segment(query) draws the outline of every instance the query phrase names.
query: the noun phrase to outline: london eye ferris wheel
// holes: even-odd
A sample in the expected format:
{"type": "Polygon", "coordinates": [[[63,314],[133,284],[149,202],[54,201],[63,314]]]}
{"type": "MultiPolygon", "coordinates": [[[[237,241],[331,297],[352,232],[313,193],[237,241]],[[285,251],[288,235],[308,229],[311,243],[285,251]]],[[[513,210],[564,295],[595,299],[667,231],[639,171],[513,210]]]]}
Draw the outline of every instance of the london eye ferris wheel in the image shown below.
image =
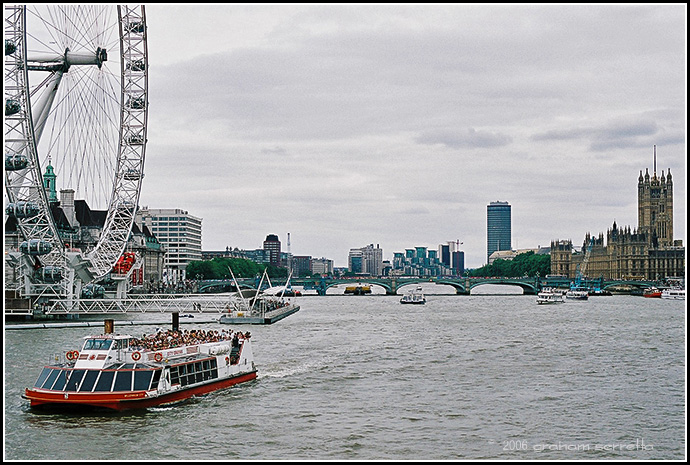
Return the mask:
{"type": "Polygon", "coordinates": [[[76,286],[100,279],[109,273],[125,249],[135,218],[142,182],[147,135],[148,96],[148,57],[145,6],[105,5],[6,5],[5,10],[5,214],[16,221],[21,242],[20,291],[25,296],[50,295],[61,297],[73,295],[76,286]],[[51,197],[56,187],[85,201],[93,209],[107,211],[105,222],[94,246],[78,252],[70,248],[50,208],[57,200],[51,197]]]}

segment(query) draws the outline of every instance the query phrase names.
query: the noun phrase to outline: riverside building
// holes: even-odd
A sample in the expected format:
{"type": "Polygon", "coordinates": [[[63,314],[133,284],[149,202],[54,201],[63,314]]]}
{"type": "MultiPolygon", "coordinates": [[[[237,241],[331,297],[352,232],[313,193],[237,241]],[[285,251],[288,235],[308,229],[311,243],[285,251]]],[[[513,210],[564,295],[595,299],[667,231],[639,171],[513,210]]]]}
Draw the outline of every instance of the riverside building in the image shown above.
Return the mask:
{"type": "Polygon", "coordinates": [[[165,257],[162,281],[166,284],[176,284],[195,277],[186,277],[186,268],[189,262],[201,260],[202,240],[202,219],[191,215],[187,211],[179,209],[151,209],[144,207],[137,212],[136,219],[137,224],[147,226],[167,251],[165,257]]]}
{"type": "Polygon", "coordinates": [[[673,182],[670,169],[659,177],[656,171],[656,147],[654,147],[654,163],[652,175],[646,168],[644,176],[640,170],[637,187],[638,195],[638,228],[619,227],[615,221],[605,236],[602,232],[596,237],[587,232],[580,252],[573,253],[572,240],[556,240],[551,242],[551,273],[575,278],[578,266],[586,267],[584,274],[592,278],[658,280],[685,276],[685,249],[681,240],[673,240],[673,182]],[[591,248],[588,261],[583,264],[587,251],[591,248]]]}

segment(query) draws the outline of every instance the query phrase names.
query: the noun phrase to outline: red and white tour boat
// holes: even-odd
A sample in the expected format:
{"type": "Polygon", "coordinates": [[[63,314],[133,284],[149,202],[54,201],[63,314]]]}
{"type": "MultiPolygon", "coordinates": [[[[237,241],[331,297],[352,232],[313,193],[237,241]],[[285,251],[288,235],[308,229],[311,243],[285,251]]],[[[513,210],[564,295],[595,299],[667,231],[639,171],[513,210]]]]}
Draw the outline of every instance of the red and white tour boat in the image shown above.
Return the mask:
{"type": "Polygon", "coordinates": [[[55,363],[44,367],[33,387],[26,389],[23,397],[29,400],[31,407],[39,408],[96,409],[108,409],[117,411],[146,408],[177,403],[190,398],[256,379],[257,370],[254,364],[249,332],[191,330],[159,332],[140,339],[131,336],[108,333],[106,324],[106,333],[98,336],[86,336],[80,350],[69,351],[65,354],[55,357],[55,363]]]}

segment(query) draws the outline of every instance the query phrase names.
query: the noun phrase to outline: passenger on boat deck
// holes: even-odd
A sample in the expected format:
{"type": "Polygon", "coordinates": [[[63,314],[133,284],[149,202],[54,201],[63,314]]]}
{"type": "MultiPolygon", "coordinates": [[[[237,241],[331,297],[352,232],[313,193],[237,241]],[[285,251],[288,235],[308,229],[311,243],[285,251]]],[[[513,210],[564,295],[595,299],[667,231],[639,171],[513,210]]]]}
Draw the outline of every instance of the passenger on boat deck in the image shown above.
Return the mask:
{"type": "Polygon", "coordinates": [[[141,339],[133,338],[130,341],[130,346],[135,350],[159,350],[182,346],[183,345],[192,345],[230,340],[233,338],[233,331],[224,329],[220,332],[216,330],[192,330],[179,331],[173,330],[161,331],[154,334],[144,334],[141,339]]]}

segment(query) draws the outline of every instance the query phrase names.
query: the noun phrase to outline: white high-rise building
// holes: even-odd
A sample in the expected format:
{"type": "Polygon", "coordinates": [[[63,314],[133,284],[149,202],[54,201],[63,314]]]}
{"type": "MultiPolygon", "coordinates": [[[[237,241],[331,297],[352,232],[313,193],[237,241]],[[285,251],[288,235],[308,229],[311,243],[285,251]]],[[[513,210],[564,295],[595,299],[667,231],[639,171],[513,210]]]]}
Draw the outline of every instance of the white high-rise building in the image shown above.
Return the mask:
{"type": "Polygon", "coordinates": [[[137,212],[136,220],[138,225],[146,225],[167,251],[164,264],[163,281],[167,284],[174,284],[187,279],[195,279],[195,276],[186,276],[185,271],[187,264],[192,261],[202,260],[202,219],[191,215],[187,211],[179,209],[151,209],[144,207],[137,212]]]}
{"type": "Polygon", "coordinates": [[[348,257],[348,271],[360,274],[367,274],[373,276],[381,276],[383,268],[383,250],[379,248],[378,243],[376,247],[372,244],[365,247],[357,249],[350,249],[348,257]]]}

